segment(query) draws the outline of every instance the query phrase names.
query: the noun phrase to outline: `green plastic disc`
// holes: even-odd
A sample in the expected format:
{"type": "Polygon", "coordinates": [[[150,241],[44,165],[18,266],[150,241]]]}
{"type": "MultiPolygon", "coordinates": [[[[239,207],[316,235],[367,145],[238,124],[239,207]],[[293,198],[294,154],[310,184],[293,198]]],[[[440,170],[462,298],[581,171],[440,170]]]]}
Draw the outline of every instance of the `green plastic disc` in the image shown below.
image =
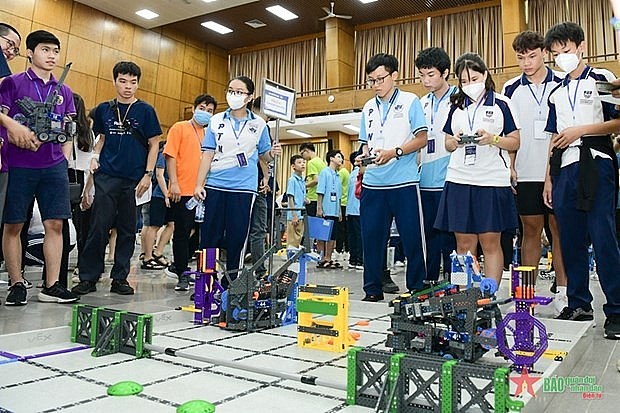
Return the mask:
{"type": "Polygon", "coordinates": [[[109,387],[106,393],[111,396],[128,396],[138,394],[142,392],[143,386],[138,383],[131,381],[123,381],[115,384],[109,387]]]}
{"type": "Polygon", "coordinates": [[[176,413],[213,413],[216,409],[214,404],[205,401],[199,400],[192,400],[181,405],[176,409],[176,413]]]}

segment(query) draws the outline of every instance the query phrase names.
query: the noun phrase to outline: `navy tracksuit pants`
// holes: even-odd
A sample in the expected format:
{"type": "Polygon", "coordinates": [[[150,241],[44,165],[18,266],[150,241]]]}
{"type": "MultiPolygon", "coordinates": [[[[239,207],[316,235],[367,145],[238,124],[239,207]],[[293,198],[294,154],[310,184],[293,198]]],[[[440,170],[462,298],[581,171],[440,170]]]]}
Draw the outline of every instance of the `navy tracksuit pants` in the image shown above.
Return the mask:
{"type": "Polygon", "coordinates": [[[422,217],[419,190],[417,184],[405,187],[392,189],[375,189],[363,188],[360,201],[360,209],[363,255],[364,255],[364,290],[367,295],[382,295],[382,279],[384,271],[384,259],[392,221],[394,217],[400,236],[405,256],[407,260],[406,285],[409,290],[422,288],[426,273],[422,217]]]}
{"type": "Polygon", "coordinates": [[[615,182],[615,171],[611,160],[598,157],[595,160],[599,175],[598,187],[592,209],[586,212],[577,210],[576,205],[579,168],[579,162],[561,168],[560,174],[553,181],[553,206],[560,230],[560,236],[568,282],[567,289],[568,303],[571,308],[583,307],[588,309],[593,299],[589,289],[588,243],[591,238],[597,262],[597,271],[602,289],[607,301],[603,306],[605,314],[620,314],[620,256],[615,228],[615,200],[617,196],[615,182]]]}

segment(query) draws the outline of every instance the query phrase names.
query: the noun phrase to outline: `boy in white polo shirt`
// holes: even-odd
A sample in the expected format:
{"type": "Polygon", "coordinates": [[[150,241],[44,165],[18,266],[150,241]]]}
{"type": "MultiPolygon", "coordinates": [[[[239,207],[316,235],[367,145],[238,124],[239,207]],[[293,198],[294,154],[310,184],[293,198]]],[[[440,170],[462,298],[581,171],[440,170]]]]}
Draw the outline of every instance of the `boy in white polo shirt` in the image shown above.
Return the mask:
{"type": "Polygon", "coordinates": [[[566,276],[562,257],[558,226],[552,210],[544,205],[542,196],[547,165],[550,134],[544,131],[548,115],[548,99],[551,92],[561,81],[562,74],[556,73],[546,66],[544,62],[545,54],[542,34],[531,31],[525,31],[516,36],[512,44],[522,74],[508,81],[503,87],[502,94],[510,98],[517,116],[521,122],[520,144],[519,151],[510,153],[512,182],[516,187],[516,195],[517,207],[523,227],[523,231],[521,265],[538,267],[541,251],[541,235],[547,216],[551,233],[553,259],[556,277],[557,291],[554,301],[555,308],[558,314],[567,305],[566,288],[566,276]]]}
{"type": "Polygon", "coordinates": [[[620,278],[616,275],[620,264],[620,253],[615,234],[615,213],[618,178],[618,166],[609,135],[620,130],[620,120],[614,106],[598,99],[596,81],[611,81],[616,78],[608,70],[594,69],[583,62],[585,42],[583,29],[575,23],[565,22],[553,26],[545,35],[544,46],[554,56],[556,63],[568,75],[549,97],[549,117],[545,130],[553,134],[551,145],[552,153],[549,165],[549,175],[545,182],[544,198],[547,205],[553,207],[561,230],[560,234],[568,282],[568,305],[557,318],[567,320],[583,321],[593,319],[592,296],[589,290],[588,251],[588,235],[592,242],[597,259],[597,271],[602,289],[608,302],[602,306],[607,318],[604,327],[606,338],[620,339],[620,278]]]}
{"type": "Polygon", "coordinates": [[[456,87],[449,85],[447,80],[450,72],[451,59],[443,49],[436,47],[431,47],[421,51],[415,60],[415,64],[419,71],[422,84],[430,92],[420,99],[429,129],[427,146],[420,151],[420,190],[422,206],[424,214],[424,227],[426,242],[426,280],[438,280],[440,273],[440,262],[443,257],[444,273],[449,272],[450,255],[456,248],[456,241],[453,233],[436,229],[434,225],[439,203],[443,190],[450,154],[445,148],[443,129],[450,111],[450,97],[457,91],[456,87]]]}

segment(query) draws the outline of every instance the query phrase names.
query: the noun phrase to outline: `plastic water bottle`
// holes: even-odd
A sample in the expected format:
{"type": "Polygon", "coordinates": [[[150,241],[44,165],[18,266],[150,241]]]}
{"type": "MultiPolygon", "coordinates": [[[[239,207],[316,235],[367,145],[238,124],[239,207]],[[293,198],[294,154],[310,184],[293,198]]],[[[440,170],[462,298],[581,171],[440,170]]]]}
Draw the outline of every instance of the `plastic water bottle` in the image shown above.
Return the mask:
{"type": "Polygon", "coordinates": [[[200,201],[196,201],[198,202],[195,208],[195,222],[200,223],[204,222],[205,210],[205,205],[203,201],[202,200],[200,201]]]}
{"type": "Polygon", "coordinates": [[[191,210],[195,208],[201,201],[200,201],[193,197],[191,197],[186,203],[185,205],[188,210],[191,210]]]}

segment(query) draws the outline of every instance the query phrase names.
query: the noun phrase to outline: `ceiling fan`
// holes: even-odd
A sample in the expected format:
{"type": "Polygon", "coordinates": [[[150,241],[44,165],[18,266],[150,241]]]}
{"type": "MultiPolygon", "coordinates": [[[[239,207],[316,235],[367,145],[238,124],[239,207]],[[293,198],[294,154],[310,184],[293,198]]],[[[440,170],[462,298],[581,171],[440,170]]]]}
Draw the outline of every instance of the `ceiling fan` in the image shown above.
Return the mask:
{"type": "Polygon", "coordinates": [[[321,20],[325,20],[331,18],[351,19],[353,17],[349,15],[343,15],[335,14],[334,11],[334,7],[335,3],[331,1],[331,10],[326,7],[322,7],[322,9],[328,14],[325,16],[318,19],[321,20]]]}

